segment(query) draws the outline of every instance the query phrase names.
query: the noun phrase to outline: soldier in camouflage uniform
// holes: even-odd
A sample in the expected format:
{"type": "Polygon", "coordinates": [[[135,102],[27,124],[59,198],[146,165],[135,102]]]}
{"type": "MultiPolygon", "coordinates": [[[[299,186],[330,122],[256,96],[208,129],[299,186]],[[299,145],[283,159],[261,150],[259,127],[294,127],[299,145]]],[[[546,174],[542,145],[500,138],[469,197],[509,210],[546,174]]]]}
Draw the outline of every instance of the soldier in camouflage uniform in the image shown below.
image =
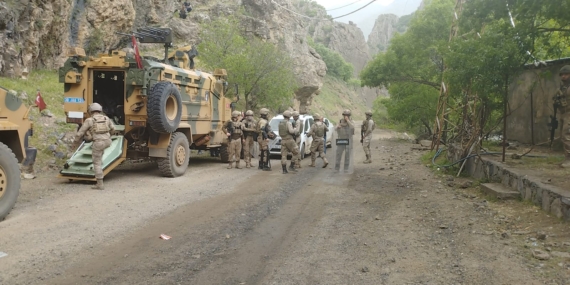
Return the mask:
{"type": "Polygon", "coordinates": [[[284,118],[279,124],[279,134],[281,138],[281,162],[283,171],[283,175],[284,174],[288,173],[286,164],[287,160],[287,156],[290,151],[292,153],[291,164],[289,168],[290,171],[297,172],[295,166],[300,159],[300,155],[298,146],[294,140],[293,135],[298,133],[298,125],[296,129],[290,121],[291,113],[290,111],[286,111],[282,113],[284,118]]]}
{"type": "Polygon", "coordinates": [[[365,111],[366,118],[363,122],[361,128],[361,142],[363,145],[364,151],[366,155],[366,159],[363,163],[367,164],[372,162],[371,159],[370,143],[372,136],[372,132],[375,128],[375,124],[373,120],[372,119],[372,113],[371,111],[367,111],[366,113],[365,111]]]}
{"type": "Polygon", "coordinates": [[[246,164],[246,168],[251,168],[251,149],[253,148],[254,144],[258,137],[257,128],[256,123],[253,117],[254,114],[252,110],[248,110],[245,114],[245,118],[242,122],[244,126],[243,130],[244,134],[244,147],[243,145],[244,153],[244,159],[246,164]]]}
{"type": "Polygon", "coordinates": [[[311,151],[311,162],[310,167],[316,167],[315,163],[317,156],[317,152],[323,160],[323,168],[326,168],[328,164],[328,161],[325,155],[324,150],[324,137],[327,131],[328,131],[328,127],[321,121],[321,117],[318,113],[313,116],[315,123],[311,127],[307,135],[308,137],[312,136],[313,140],[310,151],[311,151]]]}
{"type": "Polygon", "coordinates": [[[268,119],[269,110],[265,108],[260,108],[260,118],[257,124],[257,132],[259,136],[257,141],[259,145],[260,154],[260,158],[258,168],[266,171],[270,171],[271,169],[269,166],[269,154],[268,143],[269,139],[276,137],[271,128],[269,124],[268,119]]]}
{"type": "MultiPolygon", "coordinates": [[[[293,126],[294,128],[298,129],[298,131],[296,135],[294,135],[295,141],[298,147],[300,147],[301,137],[300,138],[300,133],[303,128],[302,123],[299,117],[300,115],[298,111],[292,111],[292,116],[294,121],[293,126]]],[[[301,168],[300,160],[298,160],[294,166],[297,168],[301,168]]],[[[292,166],[293,165],[293,161],[291,161],[292,166]]]]}
{"type": "Polygon", "coordinates": [[[95,189],[104,190],[102,163],[102,157],[104,153],[104,150],[110,146],[112,142],[110,137],[110,133],[115,131],[115,127],[112,121],[106,116],[102,114],[102,106],[97,103],[92,103],[89,107],[89,112],[91,117],[86,119],[84,123],[76,135],[76,142],[80,141],[85,134],[88,140],[92,139],[92,154],[93,164],[96,180],[97,178],[97,184],[91,188],[95,189]]]}
{"type": "Polygon", "coordinates": [[[240,165],[240,156],[242,148],[243,132],[243,124],[237,120],[241,113],[238,111],[233,111],[232,114],[231,120],[227,122],[224,126],[229,142],[228,144],[229,148],[229,164],[227,169],[232,169],[233,163],[234,161],[236,169],[243,169],[240,165]]]}
{"type": "Polygon", "coordinates": [[[555,104],[558,104],[559,108],[561,112],[562,124],[562,130],[561,139],[563,143],[564,147],[565,155],[565,161],[560,165],[564,168],[570,168],[570,106],[568,106],[568,100],[570,97],[570,91],[568,87],[570,87],[570,65],[565,65],[560,69],[559,74],[561,78],[561,85],[559,90],[555,97],[556,101],[555,104]]]}
{"type": "Polygon", "coordinates": [[[336,145],[335,167],[335,171],[339,171],[341,159],[344,152],[344,172],[348,172],[350,164],[351,155],[352,149],[352,138],[354,134],[355,127],[353,122],[350,118],[351,114],[350,110],[347,109],[342,112],[343,118],[336,127],[337,136],[337,140],[348,140],[351,142],[347,145],[336,145]]]}

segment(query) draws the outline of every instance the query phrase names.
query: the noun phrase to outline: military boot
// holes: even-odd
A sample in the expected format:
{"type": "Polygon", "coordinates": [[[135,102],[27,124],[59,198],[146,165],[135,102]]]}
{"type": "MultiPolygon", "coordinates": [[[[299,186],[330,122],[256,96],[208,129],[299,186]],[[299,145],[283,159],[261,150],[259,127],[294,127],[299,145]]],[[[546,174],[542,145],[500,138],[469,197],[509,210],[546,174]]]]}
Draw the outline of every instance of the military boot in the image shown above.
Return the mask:
{"type": "Polygon", "coordinates": [[[236,167],[235,165],[236,169],[242,169],[242,167],[240,165],[240,161],[237,161],[236,163],[236,167]]]}
{"type": "Polygon", "coordinates": [[[230,161],[228,166],[227,169],[232,169],[233,167],[233,162],[230,161]]]}
{"type": "Polygon", "coordinates": [[[310,163],[309,167],[316,167],[315,162],[315,160],[311,160],[311,165],[310,163]]]}
{"type": "Polygon", "coordinates": [[[366,160],[362,163],[367,164],[371,163],[371,160],[370,155],[366,155],[366,160]]]}
{"type": "Polygon", "coordinates": [[[97,179],[96,185],[92,186],[92,189],[103,190],[104,190],[104,186],[103,181],[102,179],[97,179]]]}
{"type": "Polygon", "coordinates": [[[325,158],[323,158],[323,161],[324,163],[322,168],[326,168],[327,167],[329,163],[327,159],[325,158]]]}
{"type": "Polygon", "coordinates": [[[288,170],[293,172],[297,172],[298,171],[295,167],[295,164],[292,163],[289,167],[289,168],[288,170]]]}
{"type": "Polygon", "coordinates": [[[244,167],[249,168],[251,167],[251,164],[248,162],[246,162],[246,166],[244,167]]]}
{"type": "Polygon", "coordinates": [[[258,169],[264,169],[264,165],[265,166],[263,161],[261,160],[259,160],[258,165],[258,169]]]}
{"type": "Polygon", "coordinates": [[[287,165],[286,164],[282,164],[283,174],[287,174],[288,173],[287,169],[287,165]]]}
{"type": "Polygon", "coordinates": [[[269,162],[265,162],[267,163],[263,163],[263,171],[271,171],[271,167],[269,167],[269,162]]]}

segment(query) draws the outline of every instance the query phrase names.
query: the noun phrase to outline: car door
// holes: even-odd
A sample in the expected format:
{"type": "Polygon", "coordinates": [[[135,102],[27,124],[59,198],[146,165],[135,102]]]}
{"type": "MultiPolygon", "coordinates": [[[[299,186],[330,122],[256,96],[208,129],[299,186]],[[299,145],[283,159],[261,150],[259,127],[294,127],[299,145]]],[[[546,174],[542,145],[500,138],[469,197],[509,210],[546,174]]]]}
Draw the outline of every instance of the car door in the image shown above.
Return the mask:
{"type": "Polygon", "coordinates": [[[313,122],[313,118],[309,118],[305,120],[305,122],[304,135],[306,139],[305,140],[305,152],[310,152],[310,149],[312,142],[313,139],[311,135],[311,137],[307,137],[306,134],[308,133],[313,122]]]}

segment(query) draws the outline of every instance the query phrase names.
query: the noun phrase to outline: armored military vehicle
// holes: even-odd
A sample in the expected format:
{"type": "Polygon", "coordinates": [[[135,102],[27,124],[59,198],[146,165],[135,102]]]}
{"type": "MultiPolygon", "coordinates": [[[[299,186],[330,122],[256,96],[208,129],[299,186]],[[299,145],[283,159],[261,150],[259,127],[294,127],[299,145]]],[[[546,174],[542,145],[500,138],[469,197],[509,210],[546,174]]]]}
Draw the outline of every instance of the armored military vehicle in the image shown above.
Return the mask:
{"type": "Polygon", "coordinates": [[[9,93],[6,89],[0,87],[0,221],[4,220],[11,210],[16,202],[19,193],[21,180],[20,171],[18,163],[26,160],[30,163],[34,162],[37,150],[28,146],[28,139],[32,134],[32,124],[28,118],[29,109],[16,94],[9,93]]]}
{"type": "MultiPolygon", "coordinates": [[[[165,28],[142,28],[131,35],[134,51],[114,51],[96,56],[87,56],[82,48],[74,48],[69,52],[67,61],[59,70],[59,81],[64,84],[64,106],[67,122],[81,125],[89,115],[88,108],[91,103],[97,102],[103,106],[103,112],[113,120],[116,126],[116,133],[112,134],[112,144],[103,154],[103,170],[105,175],[124,161],[130,159],[138,160],[148,158],[156,160],[162,176],[175,177],[183,175],[186,171],[189,163],[190,149],[209,150],[213,153],[219,153],[222,161],[227,162],[229,158],[226,141],[227,137],[222,129],[223,123],[231,118],[232,101],[224,96],[228,88],[226,69],[217,69],[211,74],[194,69],[193,59],[197,54],[195,47],[189,46],[169,52],[172,42],[172,30],[165,28]],[[138,56],[137,41],[141,43],[163,43],[165,51],[164,59],[160,60],[154,57],[138,56]]],[[[95,180],[91,155],[91,142],[84,141],[64,166],[59,176],[72,180],[95,180]]]]}

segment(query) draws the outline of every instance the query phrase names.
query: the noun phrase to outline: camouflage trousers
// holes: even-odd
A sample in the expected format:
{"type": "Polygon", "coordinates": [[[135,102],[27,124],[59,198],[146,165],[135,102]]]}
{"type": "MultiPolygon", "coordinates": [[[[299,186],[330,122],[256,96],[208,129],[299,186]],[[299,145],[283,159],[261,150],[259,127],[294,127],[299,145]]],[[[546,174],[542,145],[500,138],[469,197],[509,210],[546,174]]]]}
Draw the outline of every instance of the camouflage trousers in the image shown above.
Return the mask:
{"type": "Polygon", "coordinates": [[[229,148],[229,162],[237,162],[239,165],[242,146],[242,140],[243,139],[239,138],[237,139],[233,139],[230,141],[229,148]]]}
{"type": "Polygon", "coordinates": [[[286,166],[287,162],[287,156],[290,151],[292,153],[292,157],[291,161],[297,165],[300,161],[300,152],[298,146],[295,141],[296,140],[290,139],[286,139],[288,140],[282,140],[281,143],[281,164],[286,166]]]}
{"type": "Polygon", "coordinates": [[[243,147],[244,149],[244,160],[246,163],[247,164],[251,165],[251,157],[252,153],[251,152],[255,143],[252,136],[247,136],[245,139],[243,147]]]}
{"type": "Polygon", "coordinates": [[[102,159],[105,149],[109,147],[111,144],[111,139],[107,139],[105,140],[97,140],[93,142],[92,147],[92,153],[93,165],[95,174],[95,178],[100,180],[104,177],[103,173],[102,164],[102,159]]]}
{"type": "Polygon", "coordinates": [[[262,157],[263,158],[261,162],[266,163],[268,159],[267,153],[268,147],[268,142],[265,140],[261,138],[261,135],[258,139],[259,148],[260,154],[260,161],[262,157]],[[266,152],[262,155],[261,156],[261,152],[266,152]]]}
{"type": "Polygon", "coordinates": [[[562,109],[562,113],[561,116],[563,125],[561,133],[561,142],[562,140],[564,146],[565,154],[567,160],[570,159],[570,108],[566,107],[569,109],[567,110],[562,109]]]}
{"type": "Polygon", "coordinates": [[[370,133],[369,135],[363,138],[363,147],[364,151],[367,156],[370,156],[371,153],[370,148],[370,144],[372,136],[370,133]]]}
{"type": "Polygon", "coordinates": [[[311,160],[313,164],[316,160],[317,156],[317,153],[324,160],[326,159],[324,149],[324,139],[315,137],[311,145],[310,152],[311,150],[311,160]]]}

